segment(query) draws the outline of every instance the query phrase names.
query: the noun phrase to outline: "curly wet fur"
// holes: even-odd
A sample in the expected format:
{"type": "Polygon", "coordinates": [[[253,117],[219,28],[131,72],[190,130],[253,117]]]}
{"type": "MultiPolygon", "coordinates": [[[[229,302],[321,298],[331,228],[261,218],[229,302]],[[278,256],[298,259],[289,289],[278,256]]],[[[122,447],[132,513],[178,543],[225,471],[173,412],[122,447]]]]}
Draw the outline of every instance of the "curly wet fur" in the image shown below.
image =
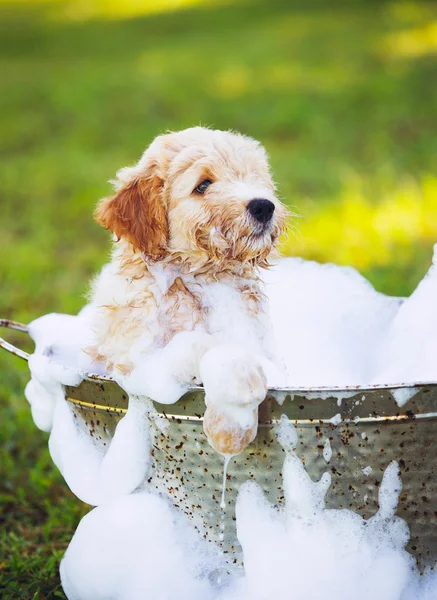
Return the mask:
{"type": "Polygon", "coordinates": [[[256,140],[238,134],[197,127],[157,137],[135,166],[122,169],[117,175],[115,196],[100,201],[96,213],[96,220],[114,233],[116,240],[111,262],[103,270],[93,284],[92,301],[97,308],[96,324],[97,344],[93,350],[97,356],[104,357],[109,368],[117,367],[124,372],[130,369],[129,350],[141,335],[145,348],[165,346],[177,332],[202,330],[209,333],[210,306],[204,292],[210,282],[221,282],[233,288],[240,297],[245,317],[255,319],[262,309],[263,295],[258,280],[258,270],[265,267],[285,224],[286,210],[276,197],[265,151],[256,140]],[[245,207],[253,198],[266,198],[275,204],[275,212],[272,221],[264,225],[255,220],[245,207]],[[195,188],[206,178],[212,182],[204,194],[195,193],[195,188]]]}

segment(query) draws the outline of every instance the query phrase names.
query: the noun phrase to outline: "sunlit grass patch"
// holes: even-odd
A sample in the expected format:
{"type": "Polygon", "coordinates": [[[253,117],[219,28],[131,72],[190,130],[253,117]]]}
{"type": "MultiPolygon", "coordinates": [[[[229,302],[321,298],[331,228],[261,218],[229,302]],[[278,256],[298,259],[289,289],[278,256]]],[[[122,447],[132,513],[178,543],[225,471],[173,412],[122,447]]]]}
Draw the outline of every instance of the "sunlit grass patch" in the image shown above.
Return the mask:
{"type": "Polygon", "coordinates": [[[435,6],[433,2],[417,0],[404,1],[400,2],[395,0],[386,4],[384,9],[387,14],[394,23],[405,24],[413,24],[432,19],[433,15],[435,16],[435,6]]]}
{"type": "Polygon", "coordinates": [[[425,24],[419,27],[403,30],[386,35],[380,45],[380,49],[383,55],[394,57],[403,57],[412,58],[437,53],[437,20],[425,24]]]}
{"type": "MultiPolygon", "coordinates": [[[[55,20],[74,21],[83,21],[95,19],[130,19],[141,16],[175,11],[198,5],[215,5],[223,3],[227,0],[14,0],[18,4],[40,6],[44,7],[46,11],[46,16],[55,20]]],[[[0,5],[12,3],[12,0],[0,0],[0,5]]]]}
{"type": "Polygon", "coordinates": [[[373,269],[390,268],[395,272],[404,265],[417,263],[417,250],[422,255],[423,246],[431,247],[432,243],[437,241],[437,179],[431,175],[426,175],[419,181],[409,178],[381,187],[371,195],[362,178],[356,177],[346,182],[337,199],[322,205],[309,205],[309,211],[297,224],[298,234],[289,236],[283,245],[283,253],[303,256],[323,262],[332,262],[345,265],[352,265],[366,273],[373,269]]]}

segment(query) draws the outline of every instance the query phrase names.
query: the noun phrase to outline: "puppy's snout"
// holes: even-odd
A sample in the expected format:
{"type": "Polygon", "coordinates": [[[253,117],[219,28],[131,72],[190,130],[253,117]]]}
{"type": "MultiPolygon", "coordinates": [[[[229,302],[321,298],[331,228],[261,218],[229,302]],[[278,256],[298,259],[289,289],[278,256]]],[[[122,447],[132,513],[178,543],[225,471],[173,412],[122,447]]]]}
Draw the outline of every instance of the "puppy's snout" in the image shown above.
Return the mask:
{"type": "Polygon", "coordinates": [[[247,208],[249,212],[258,222],[262,223],[266,223],[270,221],[273,215],[275,209],[275,205],[270,201],[266,199],[253,199],[248,203],[247,208]]]}

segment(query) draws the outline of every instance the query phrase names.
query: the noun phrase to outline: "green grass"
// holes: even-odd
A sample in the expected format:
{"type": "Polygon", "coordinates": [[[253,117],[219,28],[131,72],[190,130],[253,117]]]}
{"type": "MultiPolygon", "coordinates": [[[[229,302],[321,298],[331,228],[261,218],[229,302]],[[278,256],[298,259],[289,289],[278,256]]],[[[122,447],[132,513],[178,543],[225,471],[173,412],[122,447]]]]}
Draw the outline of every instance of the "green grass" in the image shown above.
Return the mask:
{"type": "MultiPolygon", "coordinates": [[[[0,155],[0,316],[26,321],[51,311],[74,312],[81,307],[89,278],[107,260],[108,236],[93,223],[92,213],[96,200],[110,191],[107,182],[121,166],[134,162],[155,134],[196,124],[238,129],[261,140],[267,148],[282,196],[300,216],[301,235],[286,242],[286,251],[321,260],[337,260],[357,265],[381,291],[401,295],[410,294],[430,263],[432,242],[437,241],[436,184],[431,176],[437,160],[437,139],[431,128],[435,121],[436,87],[435,41],[428,27],[437,16],[431,3],[389,3],[372,1],[274,0],[205,6],[123,20],[105,19],[102,2],[91,3],[99,8],[94,19],[70,21],[64,17],[75,3],[58,2],[0,5],[1,130],[0,155]]],[[[47,436],[34,428],[23,393],[28,371],[16,358],[0,353],[0,598],[63,598],[57,572],[59,560],[86,507],[73,498],[48,457],[47,436]]],[[[9,338],[20,343],[20,333],[9,338]]]]}

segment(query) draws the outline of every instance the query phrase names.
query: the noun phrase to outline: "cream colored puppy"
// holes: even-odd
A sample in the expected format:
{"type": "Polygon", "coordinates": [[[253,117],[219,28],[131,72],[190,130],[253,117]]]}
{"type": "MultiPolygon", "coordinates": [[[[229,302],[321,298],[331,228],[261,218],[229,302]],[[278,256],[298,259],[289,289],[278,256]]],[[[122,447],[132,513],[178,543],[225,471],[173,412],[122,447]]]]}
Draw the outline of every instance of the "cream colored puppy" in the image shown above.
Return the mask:
{"type": "Polygon", "coordinates": [[[100,202],[96,214],[97,221],[114,233],[116,239],[111,261],[93,283],[92,302],[97,309],[95,356],[106,361],[109,372],[133,374],[144,373],[144,387],[138,390],[159,401],[171,401],[171,391],[165,392],[171,381],[184,386],[202,382],[205,386],[208,409],[205,418],[205,429],[213,445],[223,453],[237,453],[254,438],[258,404],[265,398],[266,388],[265,370],[275,359],[258,270],[265,268],[285,223],[286,209],[277,199],[265,151],[257,141],[239,134],[196,127],[157,137],[145,152],[137,165],[119,170],[115,183],[116,195],[100,202]]]}

